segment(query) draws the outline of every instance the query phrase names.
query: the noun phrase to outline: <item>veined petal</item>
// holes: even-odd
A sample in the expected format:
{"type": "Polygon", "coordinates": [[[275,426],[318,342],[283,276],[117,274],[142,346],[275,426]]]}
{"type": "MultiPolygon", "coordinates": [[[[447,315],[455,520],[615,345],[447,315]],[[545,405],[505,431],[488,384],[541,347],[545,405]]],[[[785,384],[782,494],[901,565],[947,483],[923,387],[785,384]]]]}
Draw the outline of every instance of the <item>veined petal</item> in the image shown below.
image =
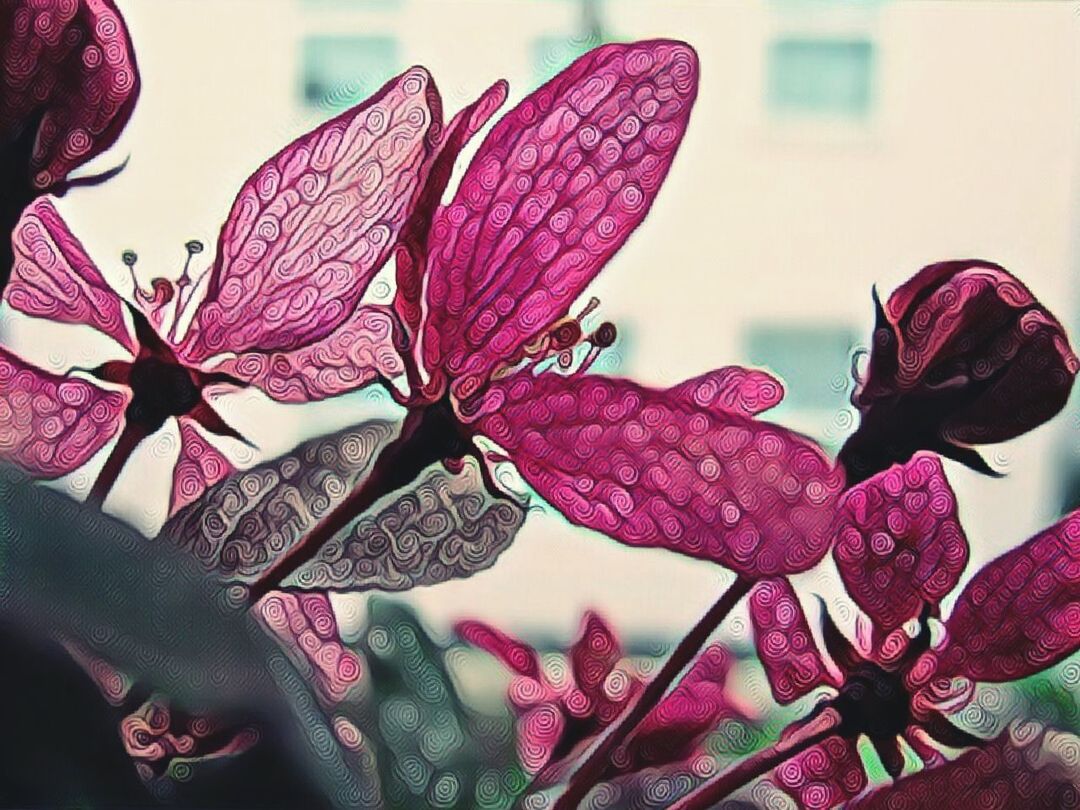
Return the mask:
{"type": "Polygon", "coordinates": [[[785,395],[783,384],[767,372],[738,366],[727,366],[685,381],[671,389],[672,396],[681,397],[690,408],[716,409],[722,412],[746,416],[755,416],[778,405],[785,395]]]}
{"type": "Polygon", "coordinates": [[[541,668],[539,655],[533,647],[508,635],[485,623],[475,620],[464,620],[455,624],[455,633],[470,644],[494,656],[516,673],[539,681],[541,677],[541,668]]]}
{"type": "Polygon", "coordinates": [[[775,781],[791,796],[802,810],[825,810],[836,807],[856,796],[867,787],[867,778],[854,740],[833,736],[788,760],[774,771],[775,781]]]}
{"type": "Polygon", "coordinates": [[[360,388],[381,375],[389,379],[402,373],[402,362],[393,342],[393,326],[389,315],[382,309],[371,306],[359,306],[343,324],[324,338],[295,349],[270,352],[245,352],[213,366],[213,370],[229,374],[252,384],[277,401],[295,403],[311,402],[338,395],[360,388]]]}
{"type": "Polygon", "coordinates": [[[5,298],[14,309],[29,315],[62,323],[91,326],[113,339],[133,355],[138,352],[138,343],[124,321],[124,303],[118,293],[108,285],[95,265],[48,198],[42,197],[34,201],[24,212],[12,236],[14,263],[5,298]]]}
{"type": "Polygon", "coordinates": [[[471,427],[503,447],[527,482],[572,522],[600,531],[629,545],[667,548],[690,556],[711,560],[753,578],[807,570],[820,560],[829,545],[836,497],[842,482],[822,451],[810,441],[783,428],[714,408],[692,407],[684,391],[651,389],[623,379],[586,375],[567,378],[550,372],[535,376],[526,370],[494,383],[484,400],[486,412],[471,427]]]}
{"type": "Polygon", "coordinates": [[[955,587],[968,561],[969,547],[958,517],[956,499],[937,456],[922,452],[904,465],[896,465],[851,489],[843,499],[841,518],[833,553],[839,572],[852,599],[872,620],[882,637],[919,614],[925,602],[935,606],[955,587]]]}
{"type": "Polygon", "coordinates": [[[206,295],[182,348],[186,357],[196,363],[225,352],[293,350],[326,337],[350,316],[372,277],[385,262],[421,188],[429,138],[440,126],[437,96],[429,73],[417,66],[394,78],[371,98],[294,141],[256,171],[242,187],[222,229],[206,295]]]}
{"type": "Polygon", "coordinates": [[[965,677],[978,681],[1000,682],[1020,679],[1052,666],[1080,648],[1080,511],[1076,511],[980,569],[962,591],[946,623],[947,641],[940,653],[939,675],[965,677]]]}
{"type": "Polygon", "coordinates": [[[0,142],[17,135],[22,127],[37,125],[26,179],[41,191],[61,183],[71,171],[111,146],[131,115],[140,87],[134,54],[124,21],[111,0],[80,0],[66,3],[6,2],[0,5],[0,51],[3,62],[3,86],[0,92],[0,142]],[[34,115],[41,116],[35,125],[34,115]]]}
{"type": "Polygon", "coordinates": [[[601,46],[587,53],[508,112],[491,130],[465,173],[453,201],[436,215],[429,241],[427,311],[421,344],[424,367],[433,375],[444,373],[454,380],[454,392],[462,401],[473,395],[498,365],[568,312],[572,303],[645,217],[667,173],[684,133],[697,90],[698,67],[695,52],[685,43],[657,40],[601,46]]]}
{"type": "Polygon", "coordinates": [[[566,727],[566,719],[558,706],[552,703],[545,703],[528,710],[517,723],[517,750],[522,765],[526,772],[531,774],[539,772],[551,759],[564,734],[566,727]]]}
{"type": "Polygon", "coordinates": [[[181,440],[180,452],[174,471],[169,513],[170,517],[187,505],[197,500],[207,488],[212,486],[234,472],[236,468],[224,455],[205,439],[189,418],[180,417],[178,421],[181,440]]]}
{"type": "Polygon", "coordinates": [[[326,593],[301,593],[272,592],[259,602],[257,610],[260,617],[291,653],[301,655],[312,668],[316,681],[324,696],[332,701],[340,701],[361,678],[362,664],[358,655],[342,644],[332,606],[326,593]]]}
{"type": "Polygon", "coordinates": [[[750,592],[749,606],[756,650],[768,678],[772,694],[778,703],[785,705],[794,701],[821,686],[838,686],[827,669],[813,638],[804,612],[791,586],[785,577],[760,581],[750,592]]]}
{"type": "Polygon", "coordinates": [[[129,397],[128,391],[107,391],[79,378],[54,375],[29,365],[0,347],[0,456],[22,467],[33,475],[48,478],[60,477],[79,468],[107,443],[119,429],[129,397]]]}

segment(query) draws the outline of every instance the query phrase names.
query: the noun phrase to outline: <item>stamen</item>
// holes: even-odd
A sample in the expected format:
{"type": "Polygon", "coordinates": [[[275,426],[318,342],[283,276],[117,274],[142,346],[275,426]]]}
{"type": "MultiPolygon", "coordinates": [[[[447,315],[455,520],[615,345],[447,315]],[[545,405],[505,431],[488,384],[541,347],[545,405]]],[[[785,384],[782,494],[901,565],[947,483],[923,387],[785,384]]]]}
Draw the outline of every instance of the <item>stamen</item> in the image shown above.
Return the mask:
{"type": "Polygon", "coordinates": [[[121,257],[122,263],[128,268],[131,278],[133,286],[133,296],[146,298],[139,284],[134,269],[138,259],[137,255],[133,250],[127,249],[122,252],[121,257]]]}
{"type": "Polygon", "coordinates": [[[194,286],[190,272],[190,266],[192,257],[203,252],[205,246],[201,241],[192,239],[185,242],[185,248],[187,255],[182,272],[176,284],[177,290],[176,302],[173,312],[172,323],[170,329],[170,341],[177,342],[178,328],[194,292],[194,286]]]}

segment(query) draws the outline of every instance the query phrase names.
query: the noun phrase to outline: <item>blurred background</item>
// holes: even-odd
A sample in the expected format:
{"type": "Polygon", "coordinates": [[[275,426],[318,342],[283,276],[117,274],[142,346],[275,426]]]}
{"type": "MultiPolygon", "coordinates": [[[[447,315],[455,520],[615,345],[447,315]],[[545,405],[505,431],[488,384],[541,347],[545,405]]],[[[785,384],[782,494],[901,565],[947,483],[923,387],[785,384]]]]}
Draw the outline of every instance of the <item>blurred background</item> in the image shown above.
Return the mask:
{"type": "MultiPolygon", "coordinates": [[[[627,0],[119,0],[136,46],[144,90],[130,125],[114,149],[85,170],[96,171],[131,157],[124,172],[100,188],[72,191],[59,206],[111,282],[130,290],[120,251],[135,249],[140,280],[179,274],[188,238],[212,244],[238,187],[262,161],[298,134],[368,95],[390,76],[415,63],[427,66],[440,84],[448,117],[500,76],[510,80],[512,104],[588,48],[605,41],[674,36],[692,43],[701,56],[701,91],[682,150],[652,213],[590,291],[602,300],[600,315],[617,323],[621,341],[605,356],[603,369],[662,386],[731,362],[768,367],[786,382],[787,398],[770,418],[815,436],[834,452],[854,425],[849,396],[852,353],[868,344],[872,324],[871,285],[887,293],[924,264],[945,258],[984,257],[1006,265],[1073,329],[1080,324],[1080,136],[1080,6],[1074,3],[627,0]]],[[[521,534],[493,569],[468,579],[401,595],[438,636],[460,617],[480,617],[539,642],[565,643],[575,634],[583,607],[601,611],[631,644],[649,650],[678,638],[713,601],[729,575],[710,565],[657,551],[633,550],[568,524],[546,507],[531,514],[521,534]]],[[[1080,503],[1080,417],[1074,405],[1043,429],[1010,444],[988,448],[989,460],[1008,477],[991,481],[949,464],[977,566],[1080,503]]],[[[256,453],[223,439],[221,446],[243,467],[280,454],[303,440],[395,409],[373,390],[310,406],[281,406],[249,391],[227,397],[220,410],[260,448],[256,453]]],[[[141,449],[106,506],[148,533],[164,519],[171,465],[179,445],[174,432],[141,449]]],[[[105,344],[73,329],[29,323],[5,311],[5,327],[23,353],[57,369],[100,362],[105,344]]],[[[804,591],[833,599],[842,627],[853,621],[827,567],[807,576],[804,591]]],[[[359,630],[366,597],[334,598],[346,636],[359,630]]],[[[84,494],[108,453],[106,447],[90,466],[57,484],[84,494]]],[[[369,294],[387,301],[393,277],[388,269],[369,294]]],[[[746,617],[736,616],[724,632],[744,639],[746,617]]]]}

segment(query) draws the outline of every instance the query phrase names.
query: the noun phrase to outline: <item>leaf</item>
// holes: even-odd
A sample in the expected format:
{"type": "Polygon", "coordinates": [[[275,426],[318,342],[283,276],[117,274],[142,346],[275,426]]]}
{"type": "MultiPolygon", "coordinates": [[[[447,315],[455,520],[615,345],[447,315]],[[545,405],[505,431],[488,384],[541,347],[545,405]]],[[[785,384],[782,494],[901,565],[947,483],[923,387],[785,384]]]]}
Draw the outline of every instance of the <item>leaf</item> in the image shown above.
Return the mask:
{"type": "Polygon", "coordinates": [[[258,719],[262,734],[286,752],[275,759],[298,767],[334,807],[378,806],[378,788],[370,774],[356,768],[338,744],[310,687],[292,666],[285,652],[258,627],[234,589],[224,588],[187,555],[169,544],[148,540],[126,525],[60,493],[33,484],[11,468],[0,468],[0,519],[5,530],[0,536],[0,619],[28,632],[71,641],[191,711],[246,713],[258,719]]]}
{"type": "MultiPolygon", "coordinates": [[[[430,468],[407,488],[392,494],[348,526],[282,584],[288,588],[361,591],[370,589],[401,590],[467,576],[489,567],[513,539],[525,516],[523,508],[505,499],[495,499],[485,490],[478,468],[470,460],[456,476],[437,465],[430,468]]],[[[177,513],[161,532],[192,552],[204,565],[229,581],[251,582],[314,527],[362,481],[377,452],[393,438],[398,428],[389,422],[373,421],[303,443],[290,453],[232,477],[209,489],[202,499],[177,513]]]]}

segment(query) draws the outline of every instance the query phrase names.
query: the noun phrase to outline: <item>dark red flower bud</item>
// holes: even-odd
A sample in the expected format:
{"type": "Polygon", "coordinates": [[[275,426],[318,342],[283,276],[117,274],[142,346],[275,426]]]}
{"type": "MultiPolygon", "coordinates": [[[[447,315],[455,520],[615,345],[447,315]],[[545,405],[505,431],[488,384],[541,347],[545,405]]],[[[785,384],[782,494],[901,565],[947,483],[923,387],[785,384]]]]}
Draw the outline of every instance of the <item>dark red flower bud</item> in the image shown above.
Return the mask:
{"type": "Polygon", "coordinates": [[[1061,324],[1018,279],[996,264],[978,260],[959,260],[926,266],[881,304],[876,295],[877,319],[867,374],[852,397],[862,416],[860,427],[840,452],[850,486],[924,448],[954,459],[978,471],[995,474],[970,446],[1014,439],[1048,420],[1064,408],[1079,366],[1061,324]]]}

